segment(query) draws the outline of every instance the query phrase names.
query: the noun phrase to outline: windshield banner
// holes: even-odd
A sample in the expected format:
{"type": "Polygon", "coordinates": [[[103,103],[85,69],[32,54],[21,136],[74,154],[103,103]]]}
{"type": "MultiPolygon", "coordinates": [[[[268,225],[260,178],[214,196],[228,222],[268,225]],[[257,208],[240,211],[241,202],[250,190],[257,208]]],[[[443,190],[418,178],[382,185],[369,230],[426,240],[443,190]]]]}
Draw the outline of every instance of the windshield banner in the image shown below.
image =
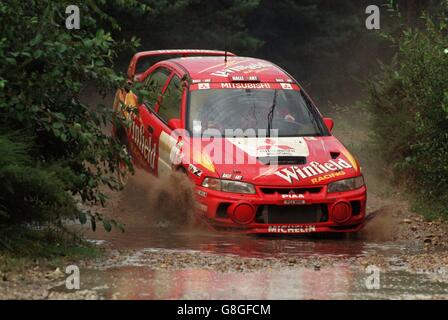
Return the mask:
{"type": "Polygon", "coordinates": [[[291,83],[270,83],[248,82],[228,82],[218,83],[203,82],[194,84],[190,85],[190,90],[196,90],[219,89],[261,89],[294,90],[298,91],[300,89],[298,85],[291,83]]]}

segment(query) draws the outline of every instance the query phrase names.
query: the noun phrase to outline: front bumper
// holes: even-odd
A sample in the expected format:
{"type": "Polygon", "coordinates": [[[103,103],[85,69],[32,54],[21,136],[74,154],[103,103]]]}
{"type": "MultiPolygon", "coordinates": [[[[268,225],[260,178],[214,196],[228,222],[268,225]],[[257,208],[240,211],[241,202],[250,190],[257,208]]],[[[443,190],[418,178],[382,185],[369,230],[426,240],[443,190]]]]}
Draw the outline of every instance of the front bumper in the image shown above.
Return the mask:
{"type": "Polygon", "coordinates": [[[286,188],[278,188],[270,186],[256,186],[257,193],[253,195],[229,193],[211,190],[197,185],[196,191],[197,195],[197,212],[209,226],[217,230],[240,233],[255,234],[291,234],[353,232],[359,231],[364,225],[366,209],[366,186],[355,190],[338,193],[327,193],[327,186],[297,186],[286,188]],[[235,222],[230,211],[238,204],[246,204],[252,207],[255,213],[255,217],[250,223],[244,224],[235,222]],[[341,203],[350,208],[350,214],[341,221],[336,212],[335,205],[341,203]],[[295,190],[292,194],[290,189],[295,190]]]}

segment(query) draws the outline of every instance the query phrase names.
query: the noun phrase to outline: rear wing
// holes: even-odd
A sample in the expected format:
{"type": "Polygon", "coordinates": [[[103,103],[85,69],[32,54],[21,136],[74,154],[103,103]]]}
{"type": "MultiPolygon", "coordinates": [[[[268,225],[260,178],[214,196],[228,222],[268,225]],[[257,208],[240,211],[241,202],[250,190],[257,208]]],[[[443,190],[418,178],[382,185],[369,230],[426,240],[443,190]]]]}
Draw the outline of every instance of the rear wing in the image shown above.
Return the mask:
{"type": "Polygon", "coordinates": [[[170,56],[182,56],[180,57],[193,56],[236,56],[233,53],[224,51],[209,50],[195,49],[172,49],[170,50],[159,50],[139,52],[134,55],[129,65],[127,73],[128,80],[133,81],[138,79],[139,74],[136,74],[137,67],[140,60],[151,57],[170,56]]]}

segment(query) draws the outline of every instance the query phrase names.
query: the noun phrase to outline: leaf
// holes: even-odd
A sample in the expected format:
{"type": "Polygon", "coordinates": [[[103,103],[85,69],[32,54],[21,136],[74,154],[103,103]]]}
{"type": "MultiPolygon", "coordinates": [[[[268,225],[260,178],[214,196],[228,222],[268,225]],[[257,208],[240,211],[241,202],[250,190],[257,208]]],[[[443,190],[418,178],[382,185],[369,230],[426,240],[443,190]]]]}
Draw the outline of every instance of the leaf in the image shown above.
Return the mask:
{"type": "Polygon", "coordinates": [[[87,220],[87,216],[86,216],[85,212],[80,212],[79,216],[78,216],[80,223],[84,225],[85,223],[86,225],[87,220]]]}
{"type": "Polygon", "coordinates": [[[125,232],[124,226],[120,223],[119,223],[113,219],[112,218],[111,222],[114,227],[117,228],[123,233],[125,232]]]}
{"type": "Polygon", "coordinates": [[[103,222],[103,226],[106,231],[109,232],[112,230],[112,226],[110,222],[106,220],[101,221],[103,222]]]}
{"type": "Polygon", "coordinates": [[[16,59],[9,57],[8,57],[4,59],[6,60],[5,61],[9,62],[8,63],[12,65],[16,65],[17,64],[16,59]]]}
{"type": "Polygon", "coordinates": [[[41,50],[38,50],[34,51],[34,58],[38,59],[39,58],[42,56],[44,52],[41,50]]]}
{"type": "Polygon", "coordinates": [[[35,46],[37,44],[41,42],[42,38],[42,34],[37,34],[36,37],[31,40],[30,43],[31,46],[35,46]]]}
{"type": "Polygon", "coordinates": [[[54,129],[58,129],[62,128],[63,124],[60,122],[54,122],[52,125],[52,126],[54,129]]]}
{"type": "Polygon", "coordinates": [[[96,218],[93,216],[91,216],[91,227],[93,231],[96,231],[96,218]]]}
{"type": "Polygon", "coordinates": [[[61,133],[58,129],[53,128],[52,130],[54,135],[59,138],[61,133]]]}

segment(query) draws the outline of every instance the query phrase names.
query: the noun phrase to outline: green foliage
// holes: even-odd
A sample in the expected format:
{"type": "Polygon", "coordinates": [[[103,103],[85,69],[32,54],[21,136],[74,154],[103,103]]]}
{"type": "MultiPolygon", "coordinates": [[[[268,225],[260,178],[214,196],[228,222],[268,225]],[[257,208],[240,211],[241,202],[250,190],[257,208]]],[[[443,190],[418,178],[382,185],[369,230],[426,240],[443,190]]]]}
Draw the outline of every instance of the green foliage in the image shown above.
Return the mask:
{"type": "MultiPolygon", "coordinates": [[[[120,20],[122,27],[121,33],[129,37],[135,35],[142,39],[142,47],[146,50],[180,48],[216,49],[234,51],[239,54],[254,53],[264,42],[253,36],[247,28],[247,21],[259,5],[260,0],[230,0],[226,1],[206,0],[142,0],[150,9],[143,18],[133,10],[122,11],[115,8],[110,11],[113,16],[120,20]]],[[[125,55],[121,61],[125,66],[129,61],[129,56],[125,55]]]]}
{"type": "MultiPolygon", "coordinates": [[[[4,228],[25,223],[51,223],[56,225],[64,219],[88,220],[75,204],[74,198],[78,198],[84,202],[104,204],[106,198],[99,188],[104,184],[116,190],[121,187],[114,175],[120,161],[130,163],[119,142],[105,133],[104,127],[115,119],[111,108],[82,104],[79,99],[83,89],[93,84],[100,93],[106,93],[118,87],[125,80],[113,70],[118,50],[131,47],[137,44],[114,40],[110,33],[99,28],[99,24],[111,28],[117,27],[116,21],[104,13],[105,1],[87,1],[80,6],[81,16],[81,30],[68,30],[65,26],[65,9],[72,1],[35,1],[9,1],[0,3],[0,23],[3,27],[0,39],[0,121],[2,131],[0,138],[0,176],[2,180],[0,199],[0,225],[4,228]]],[[[131,0],[108,1],[106,6],[134,7],[141,11],[139,2],[131,0]]],[[[90,220],[104,220],[93,212],[90,220]]],[[[104,222],[106,229],[110,230],[110,222],[104,222]]]]}
{"type": "Polygon", "coordinates": [[[384,156],[393,167],[399,179],[406,181],[409,188],[418,198],[420,203],[434,214],[448,215],[448,146],[448,14],[448,2],[444,0],[444,8],[438,16],[431,17],[426,14],[423,18],[425,22],[423,29],[407,29],[392,39],[398,48],[398,52],[392,63],[383,67],[382,74],[370,82],[368,106],[373,115],[374,136],[384,156]]]}
{"type": "MultiPolygon", "coordinates": [[[[43,230],[34,230],[27,228],[21,228],[19,227],[14,229],[14,233],[10,232],[3,245],[7,246],[11,250],[7,251],[0,251],[0,272],[23,272],[37,266],[54,269],[58,267],[63,271],[69,263],[78,262],[82,259],[89,259],[98,258],[102,253],[102,249],[84,241],[75,235],[61,232],[55,229],[43,230]]],[[[5,240],[5,235],[1,234],[0,241],[5,240]]]]}
{"type": "MultiPolygon", "coordinates": [[[[249,26],[252,31],[252,35],[265,41],[265,45],[259,50],[259,54],[269,60],[276,62],[299,80],[310,92],[317,101],[326,103],[328,99],[340,104],[350,103],[360,96],[361,89],[357,84],[356,79],[363,79],[376,65],[376,60],[371,58],[380,55],[379,49],[382,41],[375,36],[377,32],[366,30],[365,25],[366,14],[364,9],[371,4],[380,4],[384,1],[361,0],[355,1],[332,1],[324,0],[282,1],[264,0],[249,19],[249,26]]],[[[387,24],[385,15],[382,19],[383,26],[387,24]]]]}
{"type": "Polygon", "coordinates": [[[378,71],[378,59],[388,61],[394,53],[389,44],[378,36],[379,30],[367,30],[365,26],[366,15],[365,10],[370,4],[379,6],[381,13],[381,31],[395,32],[397,16],[391,16],[383,4],[392,1],[401,9],[412,25],[415,21],[411,17],[423,9],[438,10],[439,0],[359,0],[354,1],[312,0],[288,1],[263,0],[245,19],[251,36],[261,41],[265,44],[256,51],[256,55],[275,62],[295,76],[314,98],[323,112],[331,111],[328,105],[335,104],[349,104],[363,97],[363,81],[378,71]]]}
{"type": "MultiPolygon", "coordinates": [[[[328,0],[300,1],[246,0],[242,1],[170,0],[91,0],[78,2],[81,14],[81,30],[67,30],[65,26],[65,8],[74,1],[9,0],[0,3],[0,125],[0,230],[22,225],[60,225],[64,219],[77,219],[82,223],[90,223],[94,230],[100,224],[107,230],[119,226],[115,221],[106,220],[97,212],[82,212],[75,202],[104,204],[107,199],[101,190],[104,184],[115,190],[121,187],[115,176],[120,160],[132,168],[120,142],[105,133],[104,128],[112,122],[118,125],[128,125],[114,115],[110,107],[83,104],[79,98],[87,87],[94,86],[99,93],[106,94],[123,85],[124,78],[115,71],[117,60],[128,64],[130,54],[140,42],[133,35],[141,36],[144,50],[167,48],[187,48],[228,49],[239,54],[259,55],[277,62],[317,91],[317,96],[343,95],[351,98],[348,92],[353,91],[353,77],[365,77],[373,62],[369,57],[378,53],[378,42],[370,43],[371,35],[364,30],[365,8],[370,1],[336,3],[328,0]]],[[[396,39],[400,52],[392,65],[384,67],[384,75],[372,83],[369,104],[374,115],[377,140],[382,142],[384,153],[402,175],[413,178],[415,190],[428,190],[428,197],[447,203],[447,148],[447,116],[448,108],[446,36],[446,20],[441,19],[434,23],[427,19],[426,31],[408,30],[396,39]]]]}
{"type": "MultiPolygon", "coordinates": [[[[120,9],[110,8],[109,13],[123,25],[119,34],[128,37],[137,35],[141,40],[144,50],[179,48],[227,49],[241,55],[257,56],[275,62],[292,74],[305,86],[317,101],[322,103],[321,108],[325,108],[328,101],[340,104],[349,104],[362,97],[362,81],[378,70],[377,59],[388,60],[394,53],[387,42],[377,36],[379,32],[365,29],[366,6],[374,4],[381,8],[381,30],[395,30],[396,16],[390,16],[383,6],[385,2],[391,1],[403,11],[410,23],[415,23],[412,17],[423,9],[438,10],[438,0],[417,0],[413,1],[401,0],[368,0],[346,1],[322,0],[281,1],[273,0],[177,0],[141,0],[150,8],[143,18],[133,7],[120,9]]],[[[128,65],[130,52],[126,52],[119,60],[123,68],[128,65]]]]}
{"type": "Polygon", "coordinates": [[[55,164],[48,165],[42,164],[36,164],[29,153],[30,149],[28,144],[18,137],[14,137],[14,141],[10,136],[1,135],[0,138],[0,178],[2,182],[0,186],[0,225],[13,225],[22,223],[24,221],[42,222],[55,221],[61,218],[76,218],[78,210],[73,199],[70,194],[64,191],[69,187],[71,183],[75,183],[76,177],[68,168],[55,164]]]}

